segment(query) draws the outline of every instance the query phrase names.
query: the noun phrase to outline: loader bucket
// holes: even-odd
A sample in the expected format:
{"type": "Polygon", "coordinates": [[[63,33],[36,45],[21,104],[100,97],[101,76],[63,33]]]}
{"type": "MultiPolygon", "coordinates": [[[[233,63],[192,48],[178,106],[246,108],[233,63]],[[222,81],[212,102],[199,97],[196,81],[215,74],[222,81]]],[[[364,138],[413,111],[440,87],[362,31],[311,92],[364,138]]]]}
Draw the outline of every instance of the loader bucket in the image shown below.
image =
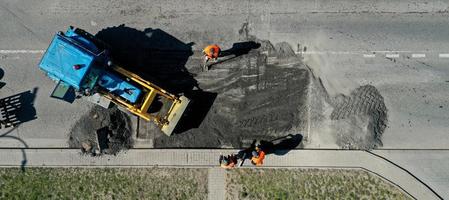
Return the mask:
{"type": "Polygon", "coordinates": [[[177,125],[184,113],[190,102],[190,100],[184,96],[182,96],[180,97],[180,101],[176,102],[172,109],[167,118],[168,122],[169,123],[164,124],[161,129],[166,135],[170,136],[173,132],[177,125]]]}

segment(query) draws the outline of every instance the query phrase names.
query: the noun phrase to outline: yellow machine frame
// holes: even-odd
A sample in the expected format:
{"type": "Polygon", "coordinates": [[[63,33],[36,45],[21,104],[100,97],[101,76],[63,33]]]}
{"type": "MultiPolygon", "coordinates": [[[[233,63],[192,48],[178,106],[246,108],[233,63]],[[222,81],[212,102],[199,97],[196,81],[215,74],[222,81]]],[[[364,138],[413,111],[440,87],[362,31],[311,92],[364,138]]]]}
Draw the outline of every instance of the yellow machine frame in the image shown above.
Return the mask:
{"type": "Polygon", "coordinates": [[[114,66],[113,70],[126,77],[148,90],[144,95],[142,103],[131,104],[123,100],[108,93],[103,95],[110,100],[115,103],[122,106],[126,107],[128,111],[148,121],[153,120],[165,134],[170,135],[173,131],[177,123],[181,117],[188,104],[190,100],[183,96],[179,98],[174,95],[169,93],[165,90],[143,79],[139,76],[118,66],[114,66]],[[155,99],[157,95],[167,98],[173,102],[170,108],[165,116],[153,115],[147,112],[148,110],[155,99]]]}

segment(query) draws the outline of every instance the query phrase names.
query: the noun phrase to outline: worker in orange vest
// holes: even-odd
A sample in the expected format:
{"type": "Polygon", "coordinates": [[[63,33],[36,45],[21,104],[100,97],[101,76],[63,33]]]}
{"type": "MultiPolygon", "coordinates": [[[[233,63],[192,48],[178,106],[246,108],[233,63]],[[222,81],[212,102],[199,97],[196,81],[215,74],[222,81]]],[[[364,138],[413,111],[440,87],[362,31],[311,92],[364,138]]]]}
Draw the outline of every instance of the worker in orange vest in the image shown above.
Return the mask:
{"type": "Polygon", "coordinates": [[[203,52],[204,56],[204,63],[203,70],[207,71],[208,70],[207,63],[210,59],[214,59],[212,60],[217,61],[218,56],[219,58],[220,52],[221,50],[219,46],[215,44],[211,45],[210,45],[204,48],[203,52]]]}
{"type": "Polygon", "coordinates": [[[265,157],[265,152],[258,146],[256,146],[255,149],[256,150],[252,152],[252,155],[251,162],[253,165],[260,166],[263,164],[263,161],[265,157]]]}

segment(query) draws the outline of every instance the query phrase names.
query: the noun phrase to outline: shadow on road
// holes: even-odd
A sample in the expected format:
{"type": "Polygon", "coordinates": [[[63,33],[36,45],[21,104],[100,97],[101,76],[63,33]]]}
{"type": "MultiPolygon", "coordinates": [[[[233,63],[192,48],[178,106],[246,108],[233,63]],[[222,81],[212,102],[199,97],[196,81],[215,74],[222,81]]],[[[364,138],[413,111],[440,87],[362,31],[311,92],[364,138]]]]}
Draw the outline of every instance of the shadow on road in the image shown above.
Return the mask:
{"type": "Polygon", "coordinates": [[[193,54],[192,47],[194,43],[184,43],[173,36],[160,29],[147,28],[142,31],[123,25],[106,28],[97,33],[95,37],[101,40],[108,45],[113,61],[122,67],[137,74],[142,77],[171,92],[177,94],[189,91],[199,85],[193,77],[188,71],[185,66],[188,59],[193,54]]]}
{"type": "Polygon", "coordinates": [[[23,158],[21,164],[21,170],[25,172],[25,168],[27,161],[27,157],[25,151],[25,149],[29,147],[25,141],[18,137],[14,136],[8,135],[20,126],[20,124],[33,120],[37,118],[36,111],[34,107],[34,102],[38,89],[34,88],[32,91],[28,91],[24,92],[4,98],[0,99],[0,108],[1,120],[0,129],[10,129],[0,135],[0,139],[3,138],[8,138],[16,140],[23,144],[24,148],[21,148],[23,158]]]}
{"type": "Polygon", "coordinates": [[[262,44],[252,41],[248,41],[246,42],[238,42],[233,44],[232,48],[222,51],[220,55],[222,56],[226,56],[233,55],[236,57],[246,54],[250,53],[248,52],[254,49],[258,49],[261,45],[262,44]]]}
{"type": "Polygon", "coordinates": [[[2,117],[2,122],[6,127],[15,126],[32,120],[37,119],[36,111],[34,107],[34,100],[35,100],[38,88],[34,88],[32,91],[28,91],[24,92],[4,98],[0,99],[0,113],[2,117]]]}
{"type": "MultiPolygon", "coordinates": [[[[4,71],[0,68],[0,80],[2,79],[4,75],[4,71]]],[[[5,83],[0,81],[0,90],[2,88],[7,84],[5,83]]]]}
{"type": "MultiPolygon", "coordinates": [[[[4,119],[6,118],[4,117],[1,118],[0,129],[11,127],[4,133],[0,134],[0,139],[3,138],[10,138],[18,141],[23,144],[24,148],[21,148],[22,154],[22,161],[20,164],[20,170],[21,168],[22,172],[25,172],[25,167],[27,163],[27,157],[25,151],[26,148],[28,148],[28,144],[20,138],[15,136],[11,136],[7,134],[9,134],[15,130],[18,126],[10,127],[13,125],[11,123],[4,119]]],[[[0,67],[0,80],[2,79],[5,74],[5,72],[0,67]]],[[[0,82],[0,90],[4,86],[7,84],[3,82],[0,82]]],[[[0,108],[2,112],[6,109],[2,107],[3,108],[0,108]]],[[[33,97],[31,101],[35,101],[33,97]]],[[[0,103],[2,99],[3,100],[2,98],[0,101],[0,103]]]]}
{"type": "Polygon", "coordinates": [[[209,68],[214,65],[222,63],[236,58],[243,55],[248,54],[251,50],[260,48],[261,44],[253,41],[249,41],[245,42],[240,42],[234,43],[232,47],[230,49],[224,50],[220,53],[220,57],[226,57],[220,59],[216,62],[209,65],[209,68]]]}
{"type": "Polygon", "coordinates": [[[300,145],[302,141],[303,137],[301,134],[289,134],[289,135],[282,137],[274,139],[275,140],[267,141],[261,140],[260,143],[261,148],[268,154],[283,155],[287,154],[290,150],[295,149],[302,146],[300,146],[300,145]]]}
{"type": "Polygon", "coordinates": [[[0,139],[3,138],[8,138],[16,140],[23,144],[24,148],[21,148],[22,155],[21,168],[22,172],[25,172],[25,167],[27,163],[27,158],[26,154],[25,149],[29,148],[29,147],[25,141],[18,137],[14,136],[7,135],[9,134],[15,130],[15,129],[19,127],[17,125],[6,132],[0,135],[0,139]]]}
{"type": "Polygon", "coordinates": [[[185,43],[164,31],[160,29],[147,28],[142,31],[123,25],[106,28],[97,33],[95,37],[101,40],[109,46],[111,56],[114,62],[120,66],[134,73],[168,91],[175,94],[183,94],[191,99],[191,104],[188,108],[190,115],[186,121],[184,116],[181,120],[185,122],[180,126],[175,133],[180,133],[199,126],[215,100],[216,93],[205,92],[200,89],[197,81],[185,66],[190,56],[193,55],[192,47],[195,43],[185,43]],[[199,90],[192,90],[195,88],[199,90]]]}
{"type": "Polygon", "coordinates": [[[258,140],[253,140],[252,144],[247,148],[239,152],[238,153],[238,157],[245,159],[251,159],[252,151],[255,151],[255,148],[257,144],[267,155],[270,154],[281,156],[286,154],[293,149],[302,148],[302,147],[301,143],[303,138],[302,134],[290,134],[285,136],[268,141],[264,140],[259,141],[259,145],[257,141],[258,140]]]}
{"type": "Polygon", "coordinates": [[[199,90],[195,90],[184,94],[191,100],[188,108],[185,112],[184,116],[178,124],[173,133],[182,133],[193,128],[198,128],[206,116],[213,104],[217,96],[217,93],[208,92],[199,90]]]}
{"type": "Polygon", "coordinates": [[[8,97],[0,99],[0,106],[1,120],[0,129],[6,129],[10,128],[6,132],[1,134],[0,138],[8,138],[16,140],[23,144],[25,148],[21,148],[23,158],[21,164],[21,170],[25,172],[25,168],[27,161],[27,157],[25,151],[25,149],[29,147],[25,141],[20,138],[16,136],[12,136],[8,135],[16,129],[20,124],[37,118],[35,109],[33,105],[35,97],[37,92],[37,88],[34,88],[33,91],[28,91],[21,93],[8,97]]]}

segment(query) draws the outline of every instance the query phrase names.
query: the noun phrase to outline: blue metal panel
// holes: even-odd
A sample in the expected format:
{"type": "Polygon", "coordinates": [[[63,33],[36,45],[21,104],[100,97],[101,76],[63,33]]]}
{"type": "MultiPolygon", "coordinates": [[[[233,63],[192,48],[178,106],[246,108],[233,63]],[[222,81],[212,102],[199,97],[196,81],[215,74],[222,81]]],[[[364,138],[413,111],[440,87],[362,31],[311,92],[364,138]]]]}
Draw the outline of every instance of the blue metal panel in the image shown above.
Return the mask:
{"type": "Polygon", "coordinates": [[[100,53],[100,51],[95,45],[93,42],[87,39],[82,36],[78,35],[72,27],[69,27],[65,34],[66,38],[70,40],[74,43],[88,51],[96,55],[100,53]]]}
{"type": "Polygon", "coordinates": [[[80,89],[81,84],[86,74],[89,70],[95,57],[92,53],[87,51],[81,47],[74,44],[68,39],[64,36],[57,34],[53,39],[49,47],[43,57],[39,65],[41,69],[47,72],[50,77],[58,79],[64,82],[77,89],[80,89]],[[73,65],[78,65],[81,67],[79,69],[75,69],[73,65]]]}
{"type": "Polygon", "coordinates": [[[101,76],[98,82],[99,85],[105,89],[116,95],[118,95],[127,100],[131,103],[135,103],[139,97],[141,93],[142,93],[140,89],[125,81],[120,78],[112,73],[107,72],[101,76]]]}

